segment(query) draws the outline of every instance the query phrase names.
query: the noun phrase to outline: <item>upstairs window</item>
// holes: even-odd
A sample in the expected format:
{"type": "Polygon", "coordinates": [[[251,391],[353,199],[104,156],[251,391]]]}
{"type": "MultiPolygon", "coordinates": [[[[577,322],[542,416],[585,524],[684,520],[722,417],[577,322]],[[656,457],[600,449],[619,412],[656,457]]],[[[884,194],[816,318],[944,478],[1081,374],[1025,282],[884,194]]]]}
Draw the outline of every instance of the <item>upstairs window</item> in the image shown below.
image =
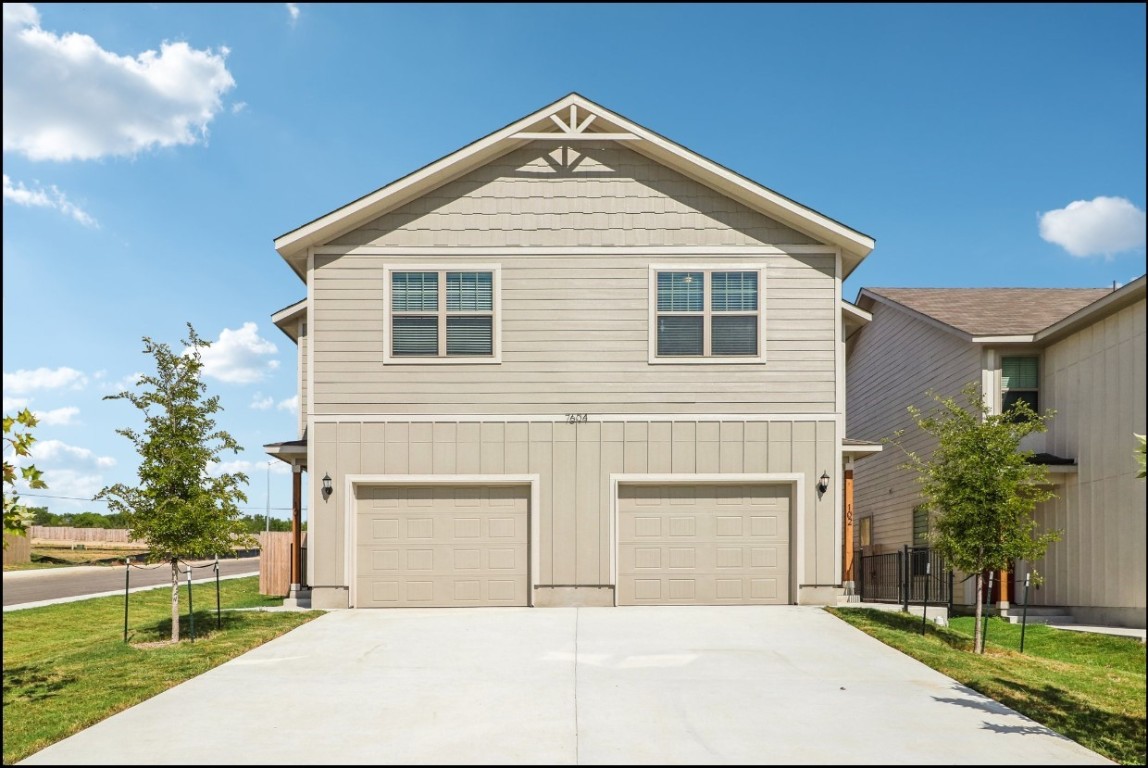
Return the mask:
{"type": "Polygon", "coordinates": [[[762,357],[761,269],[653,269],[652,274],[652,323],[654,327],[651,361],[676,362],[717,358],[759,362],[762,357]]]}
{"type": "Polygon", "coordinates": [[[1001,413],[1008,413],[1018,401],[1024,401],[1033,412],[1039,412],[1039,374],[1038,357],[1002,357],[1002,378],[1001,382],[1002,398],[1001,413]]]}
{"type": "Polygon", "coordinates": [[[497,362],[498,322],[496,307],[497,270],[414,269],[388,269],[390,298],[388,313],[390,335],[387,358],[389,362],[422,362],[447,360],[457,362],[497,362]]]}

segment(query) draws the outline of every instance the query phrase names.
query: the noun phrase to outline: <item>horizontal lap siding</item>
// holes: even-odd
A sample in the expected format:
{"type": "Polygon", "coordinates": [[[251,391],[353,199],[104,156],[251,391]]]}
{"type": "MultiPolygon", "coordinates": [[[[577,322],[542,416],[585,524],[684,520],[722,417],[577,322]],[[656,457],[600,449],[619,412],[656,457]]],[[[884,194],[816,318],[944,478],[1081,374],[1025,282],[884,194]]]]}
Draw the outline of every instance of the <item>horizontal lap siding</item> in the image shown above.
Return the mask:
{"type": "MultiPolygon", "coordinates": [[[[452,365],[382,364],[386,333],[383,317],[383,267],[389,263],[412,263],[415,258],[357,254],[316,257],[313,316],[315,413],[526,413],[549,412],[629,413],[652,412],[834,412],[834,255],[708,256],[711,262],[765,265],[765,364],[648,364],[648,306],[649,264],[693,264],[706,261],[697,257],[581,256],[562,261],[509,252],[501,258],[471,257],[474,264],[497,262],[502,265],[502,363],[497,365],[452,365]]],[[[436,260],[466,265],[467,258],[436,260]]]]}
{"type": "MultiPolygon", "coordinates": [[[[345,475],[538,474],[539,482],[540,585],[594,585],[610,584],[610,478],[611,474],[684,473],[803,473],[805,508],[795,514],[804,538],[804,572],[797,575],[798,584],[836,584],[840,576],[834,568],[836,487],[819,497],[814,486],[821,471],[831,471],[836,457],[835,424],[831,421],[712,422],[644,420],[624,423],[481,422],[389,423],[356,422],[317,423],[312,441],[315,476],[331,475],[334,493],[326,500],[312,483],[310,508],[317,511],[310,521],[316,547],[314,585],[340,585],[344,577],[345,510],[355,508],[343,500],[345,475]]],[[[796,547],[797,528],[790,535],[796,547]]]]}
{"type": "MultiPolygon", "coordinates": [[[[861,330],[847,363],[847,418],[846,437],[877,442],[892,437],[897,430],[906,429],[902,445],[927,457],[934,446],[929,437],[914,426],[906,409],[910,404],[929,412],[935,404],[925,391],[931,389],[944,396],[956,395],[964,384],[980,381],[981,354],[976,345],[879,302],[872,307],[873,321],[861,330]]],[[[906,456],[895,446],[889,445],[881,452],[858,461],[855,466],[854,520],[872,516],[872,544],[890,550],[912,542],[912,508],[920,503],[920,486],[915,473],[901,468],[906,456]]],[[[855,536],[859,538],[860,524],[855,525],[855,536]]]]}

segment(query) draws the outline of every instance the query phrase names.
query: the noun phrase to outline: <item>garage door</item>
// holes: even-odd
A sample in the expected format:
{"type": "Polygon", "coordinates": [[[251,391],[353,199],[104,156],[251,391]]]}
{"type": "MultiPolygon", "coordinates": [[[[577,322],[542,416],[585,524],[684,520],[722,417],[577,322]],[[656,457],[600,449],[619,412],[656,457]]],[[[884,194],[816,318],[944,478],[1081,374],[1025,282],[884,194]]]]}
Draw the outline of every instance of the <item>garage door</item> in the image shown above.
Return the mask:
{"type": "Polygon", "coordinates": [[[618,514],[618,605],[668,604],[785,604],[789,602],[789,540],[790,486],[774,485],[623,485],[619,487],[618,514]]]}
{"type": "Polygon", "coordinates": [[[528,486],[417,486],[405,487],[360,487],[357,498],[355,607],[525,606],[528,602],[528,486]]]}

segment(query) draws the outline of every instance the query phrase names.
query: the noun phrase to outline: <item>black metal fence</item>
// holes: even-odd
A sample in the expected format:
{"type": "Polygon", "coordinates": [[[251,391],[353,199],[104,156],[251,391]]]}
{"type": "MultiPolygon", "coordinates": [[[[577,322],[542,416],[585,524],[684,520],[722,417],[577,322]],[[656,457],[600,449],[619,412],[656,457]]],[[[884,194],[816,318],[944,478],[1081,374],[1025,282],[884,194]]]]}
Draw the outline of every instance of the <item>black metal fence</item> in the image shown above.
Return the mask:
{"type": "Polygon", "coordinates": [[[899,603],[906,609],[910,603],[923,603],[927,600],[932,605],[945,604],[952,608],[953,584],[953,574],[940,554],[927,547],[915,547],[905,546],[902,550],[885,554],[869,555],[861,554],[858,587],[862,602],[878,602],[899,603]]]}

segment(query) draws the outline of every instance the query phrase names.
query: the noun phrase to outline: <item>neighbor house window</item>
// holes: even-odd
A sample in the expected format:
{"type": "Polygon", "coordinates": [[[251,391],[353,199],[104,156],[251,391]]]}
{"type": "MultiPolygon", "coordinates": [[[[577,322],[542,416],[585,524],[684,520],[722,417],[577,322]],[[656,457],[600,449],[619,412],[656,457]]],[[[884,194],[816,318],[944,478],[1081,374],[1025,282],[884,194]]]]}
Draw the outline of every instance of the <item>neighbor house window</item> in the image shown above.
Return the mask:
{"type": "Polygon", "coordinates": [[[387,359],[392,362],[455,361],[491,361],[496,359],[498,347],[497,288],[497,269],[393,269],[387,269],[389,297],[388,311],[389,335],[387,359]]]}
{"type": "Polygon", "coordinates": [[[1018,401],[1023,401],[1035,412],[1039,412],[1039,372],[1038,357],[1003,357],[1001,386],[1002,396],[1001,413],[1008,413],[1018,401]]]}
{"type": "Polygon", "coordinates": [[[860,519],[859,528],[859,543],[860,547],[864,548],[872,546],[872,516],[867,516],[860,519]]]}
{"type": "Polygon", "coordinates": [[[654,328],[651,359],[665,361],[689,359],[725,358],[759,362],[762,356],[762,273],[760,269],[743,269],[711,268],[707,269],[653,269],[651,284],[653,296],[651,317],[654,328]]]}
{"type": "Polygon", "coordinates": [[[921,576],[926,574],[927,568],[930,522],[929,508],[925,505],[917,505],[912,512],[912,542],[914,549],[911,556],[912,575],[921,576]]]}

